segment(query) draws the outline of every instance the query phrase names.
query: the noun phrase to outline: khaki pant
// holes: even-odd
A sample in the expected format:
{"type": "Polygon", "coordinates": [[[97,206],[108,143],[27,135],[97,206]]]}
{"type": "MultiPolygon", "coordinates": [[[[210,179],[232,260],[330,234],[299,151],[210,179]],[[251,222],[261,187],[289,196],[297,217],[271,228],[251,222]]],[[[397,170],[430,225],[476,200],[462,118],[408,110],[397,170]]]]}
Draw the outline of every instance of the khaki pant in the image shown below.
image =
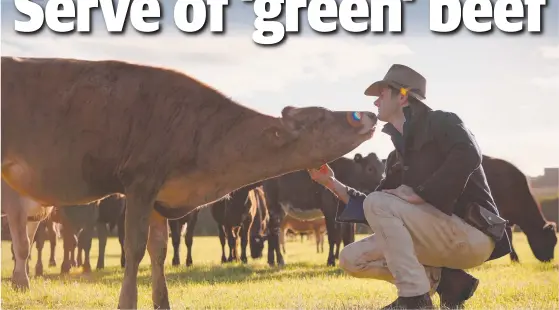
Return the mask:
{"type": "Polygon", "coordinates": [[[341,268],[354,277],[384,280],[396,285],[399,296],[406,297],[415,296],[427,293],[434,294],[440,280],[441,267],[456,269],[467,269],[481,265],[489,258],[495,246],[494,241],[480,231],[469,225],[456,215],[448,216],[429,204],[411,204],[396,196],[382,192],[373,192],[366,197],[363,205],[366,218],[375,234],[353,243],[343,248],[340,254],[339,264],[341,268]]]}

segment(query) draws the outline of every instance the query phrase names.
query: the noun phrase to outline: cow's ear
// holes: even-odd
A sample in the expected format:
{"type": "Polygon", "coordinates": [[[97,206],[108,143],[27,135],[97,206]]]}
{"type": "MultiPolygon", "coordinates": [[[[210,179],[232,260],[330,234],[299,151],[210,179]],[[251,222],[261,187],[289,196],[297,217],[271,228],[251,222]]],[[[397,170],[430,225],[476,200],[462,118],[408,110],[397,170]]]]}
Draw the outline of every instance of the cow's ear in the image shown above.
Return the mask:
{"type": "Polygon", "coordinates": [[[354,157],[354,161],[357,163],[359,163],[363,158],[361,154],[360,153],[356,153],[354,157]]]}
{"type": "Polygon", "coordinates": [[[293,134],[298,134],[303,127],[303,123],[304,115],[301,115],[302,109],[289,106],[287,106],[282,109],[280,121],[285,128],[293,134]]]}

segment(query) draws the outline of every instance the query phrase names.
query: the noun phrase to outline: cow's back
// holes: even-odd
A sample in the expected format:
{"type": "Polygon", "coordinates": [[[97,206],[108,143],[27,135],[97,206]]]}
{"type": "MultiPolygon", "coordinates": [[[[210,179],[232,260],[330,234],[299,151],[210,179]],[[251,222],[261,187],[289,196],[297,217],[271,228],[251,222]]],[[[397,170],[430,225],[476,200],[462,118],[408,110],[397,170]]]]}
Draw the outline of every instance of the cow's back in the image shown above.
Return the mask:
{"type": "Polygon", "coordinates": [[[23,151],[28,148],[48,147],[67,147],[69,143],[75,149],[80,146],[88,145],[90,150],[97,143],[110,138],[116,139],[122,131],[123,118],[118,122],[107,115],[124,112],[130,103],[122,102],[115,104],[117,100],[127,98],[117,91],[128,81],[133,92],[133,79],[127,79],[125,72],[135,67],[114,61],[95,62],[66,59],[35,59],[2,57],[2,144],[7,143],[8,151],[23,151]],[[34,143],[27,143],[31,138],[34,143]],[[119,85],[111,85],[112,81],[119,85]]]}
{"type": "Polygon", "coordinates": [[[111,88],[107,86],[108,75],[112,74],[108,64],[62,59],[19,59],[2,57],[2,161],[3,177],[18,191],[37,198],[43,204],[54,204],[85,203],[118,190],[113,174],[114,170],[120,159],[119,155],[121,147],[118,143],[123,137],[125,123],[121,118],[121,124],[106,116],[117,111],[119,107],[111,106],[115,101],[111,97],[111,88]]]}
{"type": "Polygon", "coordinates": [[[171,70],[116,61],[92,61],[65,59],[19,59],[2,57],[2,164],[3,176],[12,186],[46,204],[67,205],[82,204],[116,193],[123,193],[124,184],[137,173],[167,175],[178,164],[197,161],[194,150],[213,146],[213,136],[219,136],[247,110],[205,85],[181,73],[171,70]],[[213,130],[202,130],[210,126],[213,130]]]}
{"type": "Polygon", "coordinates": [[[541,215],[540,206],[531,191],[526,175],[512,163],[502,159],[484,155],[482,163],[493,198],[502,217],[508,220],[513,224],[522,224],[537,220],[541,215]]]}

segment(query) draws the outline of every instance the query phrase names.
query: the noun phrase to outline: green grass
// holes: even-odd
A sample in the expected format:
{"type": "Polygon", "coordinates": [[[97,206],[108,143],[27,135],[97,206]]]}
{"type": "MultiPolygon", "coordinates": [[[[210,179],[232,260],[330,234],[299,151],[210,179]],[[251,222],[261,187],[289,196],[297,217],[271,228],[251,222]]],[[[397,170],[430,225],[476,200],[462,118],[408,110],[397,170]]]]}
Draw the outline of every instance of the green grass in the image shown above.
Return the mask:
{"type": "MultiPolygon", "coordinates": [[[[220,264],[221,249],[217,237],[195,237],[193,249],[194,266],[188,269],[184,266],[185,246],[181,243],[181,267],[171,267],[172,249],[169,241],[169,250],[166,262],[166,270],[171,306],[176,309],[224,308],[231,309],[317,309],[378,308],[392,301],[397,294],[393,285],[381,281],[351,278],[337,267],[325,267],[326,253],[316,254],[314,241],[301,242],[299,238],[287,244],[286,267],[282,269],[268,267],[264,259],[250,260],[247,266],[235,263],[224,266],[220,264]]],[[[32,253],[31,270],[31,292],[23,293],[13,291],[9,281],[13,266],[10,250],[10,242],[2,241],[2,309],[116,309],[123,273],[119,265],[120,251],[117,239],[113,238],[108,242],[105,270],[93,271],[90,276],[81,275],[81,269],[75,268],[65,277],[59,276],[62,250],[62,241],[57,246],[57,267],[49,268],[47,259],[43,259],[45,267],[45,277],[34,278],[34,267],[37,256],[35,248],[32,253]]],[[[538,262],[530,251],[524,234],[514,233],[514,244],[521,260],[520,264],[512,265],[508,256],[471,270],[472,274],[480,279],[480,285],[474,297],[467,302],[466,309],[558,309],[558,270],[556,262],[545,264],[538,262]]],[[[138,308],[152,309],[149,258],[147,252],[140,266],[138,308]]],[[[98,239],[94,239],[92,253],[92,268],[96,266],[98,239]]],[[[49,257],[48,242],[43,257],[49,257]]],[[[438,305],[438,295],[433,300],[438,305]]],[[[556,248],[556,258],[559,253],[556,248]]]]}

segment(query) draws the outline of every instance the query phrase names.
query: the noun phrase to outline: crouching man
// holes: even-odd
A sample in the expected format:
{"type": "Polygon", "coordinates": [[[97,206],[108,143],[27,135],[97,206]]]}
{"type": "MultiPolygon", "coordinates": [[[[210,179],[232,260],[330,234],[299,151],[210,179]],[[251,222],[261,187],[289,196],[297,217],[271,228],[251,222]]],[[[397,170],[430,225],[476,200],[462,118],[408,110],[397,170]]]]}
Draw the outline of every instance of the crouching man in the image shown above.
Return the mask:
{"type": "Polygon", "coordinates": [[[382,131],[390,136],[396,149],[387,158],[384,179],[373,193],[366,195],[344,185],[337,181],[331,169],[309,170],[312,179],[330,189],[343,203],[336,220],[343,222],[366,223],[373,229],[374,234],[344,247],[340,254],[340,267],[353,276],[361,278],[372,278],[391,282],[397,287],[398,298],[384,309],[402,308],[413,309],[433,307],[431,297],[437,291],[443,307],[460,307],[476,291],[479,280],[462,270],[479,266],[487,261],[501,257],[510,252],[510,243],[505,230],[506,221],[499,217],[499,213],[492,197],[481,162],[482,156],[473,136],[456,114],[432,110],[421,101],[425,99],[426,79],[411,68],[396,64],[391,67],[383,80],[374,83],[365,90],[367,96],[377,96],[378,118],[387,123],[382,131]]]}

